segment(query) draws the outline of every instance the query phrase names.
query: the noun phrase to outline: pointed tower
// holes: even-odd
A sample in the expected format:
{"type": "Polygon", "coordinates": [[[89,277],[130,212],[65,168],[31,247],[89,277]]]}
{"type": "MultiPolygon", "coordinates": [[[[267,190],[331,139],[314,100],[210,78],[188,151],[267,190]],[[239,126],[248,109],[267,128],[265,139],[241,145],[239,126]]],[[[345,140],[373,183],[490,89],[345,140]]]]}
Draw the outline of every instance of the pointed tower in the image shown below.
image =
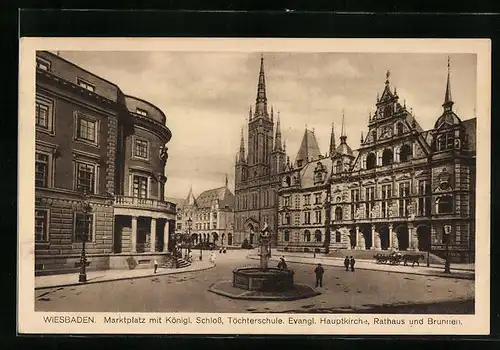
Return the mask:
{"type": "Polygon", "coordinates": [[[347,136],[345,130],[345,114],[343,110],[342,119],[341,133],[340,140],[340,145],[336,148],[335,153],[333,160],[334,173],[337,174],[344,172],[352,163],[354,159],[353,151],[347,143],[347,136]]]}
{"type": "Polygon", "coordinates": [[[313,131],[306,129],[304,133],[300,147],[296,157],[295,163],[297,167],[302,167],[307,163],[312,160],[319,159],[321,154],[318,143],[315,136],[313,131]]]}
{"type": "Polygon", "coordinates": [[[265,79],[264,66],[264,59],[262,54],[261,59],[259,77],[257,91],[256,103],[254,117],[264,117],[268,118],[267,104],[266,89],[265,79]]]}
{"type": "Polygon", "coordinates": [[[277,174],[284,171],[286,155],[284,147],[282,144],[282,137],[280,123],[280,113],[278,112],[276,127],[276,131],[274,141],[274,146],[273,151],[271,157],[271,174],[277,174]]]}
{"type": "Polygon", "coordinates": [[[242,127],[241,132],[240,144],[239,153],[238,151],[235,167],[235,186],[237,186],[246,181],[248,169],[245,149],[244,135],[243,133],[243,129],[242,127]]]}
{"type": "Polygon", "coordinates": [[[447,69],[447,77],[443,107],[443,113],[437,120],[434,126],[435,131],[434,136],[434,146],[435,150],[439,151],[453,149],[461,149],[465,136],[461,120],[453,110],[454,103],[451,94],[450,69],[450,59],[448,56],[447,69]]]}
{"type": "Polygon", "coordinates": [[[196,206],[196,199],[193,193],[192,186],[191,186],[187,197],[185,206],[189,206],[192,207],[196,206]]]}
{"type": "Polygon", "coordinates": [[[329,156],[331,157],[335,154],[336,146],[335,136],[334,123],[332,123],[332,125],[330,141],[329,156]]]}
{"type": "Polygon", "coordinates": [[[248,129],[248,157],[247,161],[248,165],[249,178],[265,176],[270,173],[270,167],[272,162],[271,155],[273,151],[273,122],[270,117],[267,110],[267,104],[266,87],[264,65],[264,58],[261,56],[260,64],[260,68],[257,87],[257,93],[254,113],[252,118],[249,122],[248,129]]]}

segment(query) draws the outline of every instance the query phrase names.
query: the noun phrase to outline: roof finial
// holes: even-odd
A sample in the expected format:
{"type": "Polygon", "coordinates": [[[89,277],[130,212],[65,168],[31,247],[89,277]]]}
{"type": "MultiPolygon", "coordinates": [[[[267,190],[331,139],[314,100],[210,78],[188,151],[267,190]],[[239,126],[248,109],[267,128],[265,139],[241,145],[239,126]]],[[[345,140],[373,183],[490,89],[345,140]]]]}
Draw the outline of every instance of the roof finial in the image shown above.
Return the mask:
{"type": "Polygon", "coordinates": [[[361,130],[361,134],[360,143],[362,144],[364,140],[363,130],[362,132],[361,130]]]}
{"type": "Polygon", "coordinates": [[[386,82],[384,83],[389,84],[390,70],[387,70],[386,75],[386,82]]]}
{"type": "Polygon", "coordinates": [[[330,147],[329,152],[330,150],[330,156],[333,156],[335,152],[336,149],[335,138],[334,123],[332,122],[331,136],[330,141],[330,147]]]}
{"type": "Polygon", "coordinates": [[[447,65],[447,79],[445,95],[443,106],[446,110],[451,110],[452,107],[454,103],[453,104],[451,93],[450,73],[450,56],[448,56],[447,65]]]}
{"type": "Polygon", "coordinates": [[[342,113],[342,122],[341,133],[341,137],[344,137],[345,135],[345,113],[343,108],[342,113]]]}
{"type": "Polygon", "coordinates": [[[225,177],[225,187],[228,187],[228,175],[226,172],[225,177]]]}

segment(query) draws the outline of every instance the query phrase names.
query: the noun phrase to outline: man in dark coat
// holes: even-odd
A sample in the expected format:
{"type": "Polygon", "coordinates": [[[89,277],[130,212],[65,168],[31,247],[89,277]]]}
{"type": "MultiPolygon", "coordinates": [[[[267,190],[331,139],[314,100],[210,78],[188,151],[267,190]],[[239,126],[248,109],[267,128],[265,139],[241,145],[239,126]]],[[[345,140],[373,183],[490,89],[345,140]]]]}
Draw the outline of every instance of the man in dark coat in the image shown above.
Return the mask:
{"type": "Polygon", "coordinates": [[[355,264],[355,260],[353,256],[351,256],[350,259],[350,263],[351,271],[354,272],[355,270],[354,268],[355,264]]]}
{"type": "Polygon", "coordinates": [[[349,271],[349,267],[350,261],[348,256],[346,256],[344,262],[345,270],[348,271],[349,271]]]}
{"type": "Polygon", "coordinates": [[[318,262],[317,266],[314,271],[316,276],[316,287],[322,287],[322,282],[324,271],[324,270],[321,264],[319,263],[318,262]]]}

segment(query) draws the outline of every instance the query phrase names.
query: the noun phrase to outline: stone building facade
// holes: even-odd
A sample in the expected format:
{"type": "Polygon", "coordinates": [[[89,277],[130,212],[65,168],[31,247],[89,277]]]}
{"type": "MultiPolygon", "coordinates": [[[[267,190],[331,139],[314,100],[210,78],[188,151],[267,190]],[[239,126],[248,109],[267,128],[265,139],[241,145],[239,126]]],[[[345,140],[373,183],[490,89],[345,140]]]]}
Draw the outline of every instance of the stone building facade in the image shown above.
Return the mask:
{"type": "Polygon", "coordinates": [[[196,199],[191,188],[187,197],[179,207],[175,231],[177,237],[185,237],[190,234],[192,244],[195,245],[202,242],[207,242],[214,243],[219,246],[231,246],[235,244],[234,237],[234,195],[228,187],[228,181],[226,176],[225,186],[204,191],[196,199]],[[189,227],[189,220],[191,220],[191,227],[189,227]]]}
{"type": "Polygon", "coordinates": [[[260,232],[266,223],[270,226],[271,238],[271,244],[277,246],[277,190],[279,186],[280,178],[279,173],[284,170],[286,159],[285,146],[281,138],[279,114],[275,125],[274,118],[274,112],[272,106],[269,114],[268,107],[264,67],[264,59],[261,58],[260,70],[259,74],[255,107],[253,113],[251,106],[249,113],[247,142],[245,148],[245,140],[242,130],[241,135],[240,151],[236,154],[235,175],[234,244],[241,245],[246,238],[250,244],[257,244],[260,232]]]}
{"type": "MultiPolygon", "coordinates": [[[[164,200],[164,188],[166,181],[164,173],[168,155],[166,145],[171,137],[171,132],[166,126],[163,112],[148,102],[135,97],[124,95],[118,86],[50,52],[40,51],[36,53],[36,100],[35,104],[36,142],[35,191],[35,272],[41,274],[68,272],[74,271],[82,249],[82,232],[88,232],[86,251],[91,269],[103,269],[138,263],[138,254],[152,255],[168,251],[169,229],[174,227],[175,215],[175,205],[164,200]],[[83,207],[83,193],[87,193],[91,211],[87,213],[83,207]]],[[[139,260],[149,261],[147,255],[139,260]]]]}
{"type": "Polygon", "coordinates": [[[347,143],[347,137],[342,130],[339,147],[335,147],[333,129],[329,155],[326,159],[320,155],[302,164],[298,158],[293,166],[288,164],[286,170],[281,176],[279,192],[280,212],[282,216],[278,230],[278,249],[308,251],[318,248],[326,252],[332,249],[357,249],[431,251],[437,255],[444,256],[445,244],[449,243],[453,259],[461,261],[473,261],[475,242],[475,153],[476,119],[461,120],[453,110],[449,70],[442,115],[437,118],[433,129],[424,131],[413,114],[400,100],[396,90],[391,90],[388,71],[383,93],[377,98],[375,114],[369,118],[368,131],[362,138],[360,148],[353,152],[347,143]],[[293,220],[292,216],[301,217],[322,211],[319,200],[324,200],[323,206],[326,213],[322,227],[317,224],[318,241],[310,226],[305,226],[301,219],[293,220]],[[316,207],[311,207],[296,199],[315,194],[319,197],[316,207]],[[328,186],[320,181],[323,170],[327,179],[328,186]],[[322,230],[326,233],[320,244],[319,234],[322,230]]]}

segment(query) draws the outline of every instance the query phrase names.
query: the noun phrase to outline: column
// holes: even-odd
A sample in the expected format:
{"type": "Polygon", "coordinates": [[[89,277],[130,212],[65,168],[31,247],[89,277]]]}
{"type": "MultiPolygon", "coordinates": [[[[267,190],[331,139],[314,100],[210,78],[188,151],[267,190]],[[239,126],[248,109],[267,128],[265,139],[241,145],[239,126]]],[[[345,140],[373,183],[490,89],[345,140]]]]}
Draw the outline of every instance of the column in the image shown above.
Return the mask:
{"type": "Polygon", "coordinates": [[[163,252],[167,252],[168,251],[169,239],[169,220],[166,220],[165,222],[163,240],[164,244],[163,245],[163,252]]]}
{"type": "Polygon", "coordinates": [[[156,250],[156,218],[151,218],[151,222],[150,231],[151,229],[150,250],[151,252],[155,252],[156,250]]]}
{"type": "Polygon", "coordinates": [[[132,229],[131,236],[131,251],[132,253],[136,253],[137,251],[136,247],[137,237],[137,218],[136,216],[132,216],[131,219],[131,231],[132,229]]]}
{"type": "Polygon", "coordinates": [[[129,174],[128,190],[128,194],[129,196],[133,196],[133,175],[131,174],[129,174]]]}
{"type": "Polygon", "coordinates": [[[375,225],[372,225],[371,228],[371,232],[372,244],[371,248],[372,250],[376,249],[377,245],[376,243],[375,230],[375,225]]]}
{"type": "Polygon", "coordinates": [[[415,228],[414,227],[412,223],[408,224],[408,234],[409,246],[408,250],[411,250],[418,251],[418,242],[416,242],[416,238],[414,232],[415,228]]]}
{"type": "Polygon", "coordinates": [[[393,231],[393,225],[391,224],[388,225],[388,229],[389,249],[390,249],[394,248],[393,231]]]}

